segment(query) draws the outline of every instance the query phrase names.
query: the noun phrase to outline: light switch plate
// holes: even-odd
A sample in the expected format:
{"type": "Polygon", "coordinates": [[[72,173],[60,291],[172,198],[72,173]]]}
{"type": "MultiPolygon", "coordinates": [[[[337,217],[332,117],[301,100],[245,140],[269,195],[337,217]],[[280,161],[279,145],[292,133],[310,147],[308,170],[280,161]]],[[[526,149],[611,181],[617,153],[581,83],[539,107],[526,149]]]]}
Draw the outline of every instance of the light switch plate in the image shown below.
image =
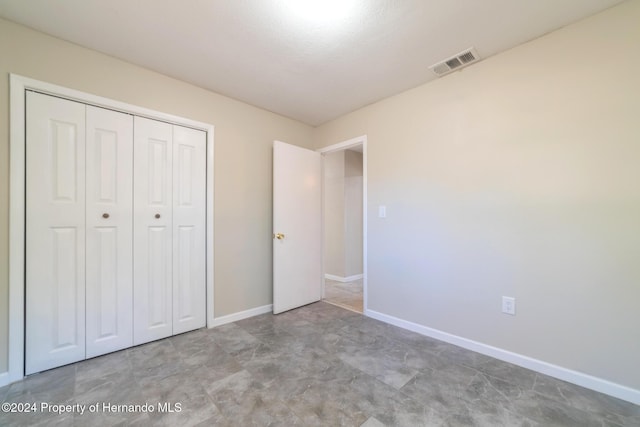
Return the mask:
{"type": "Polygon", "coordinates": [[[506,314],[513,315],[515,315],[515,298],[511,297],[503,296],[502,299],[502,312],[506,314]]]}

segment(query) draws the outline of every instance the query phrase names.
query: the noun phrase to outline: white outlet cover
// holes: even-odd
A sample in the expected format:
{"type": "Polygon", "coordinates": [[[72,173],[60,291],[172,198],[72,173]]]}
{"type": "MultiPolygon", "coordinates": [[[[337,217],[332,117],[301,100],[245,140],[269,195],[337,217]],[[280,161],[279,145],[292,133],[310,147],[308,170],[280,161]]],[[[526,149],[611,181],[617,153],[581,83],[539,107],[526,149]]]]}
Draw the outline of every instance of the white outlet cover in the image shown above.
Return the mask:
{"type": "Polygon", "coordinates": [[[515,315],[515,298],[511,297],[503,296],[502,299],[502,312],[506,314],[513,315],[515,315]]]}

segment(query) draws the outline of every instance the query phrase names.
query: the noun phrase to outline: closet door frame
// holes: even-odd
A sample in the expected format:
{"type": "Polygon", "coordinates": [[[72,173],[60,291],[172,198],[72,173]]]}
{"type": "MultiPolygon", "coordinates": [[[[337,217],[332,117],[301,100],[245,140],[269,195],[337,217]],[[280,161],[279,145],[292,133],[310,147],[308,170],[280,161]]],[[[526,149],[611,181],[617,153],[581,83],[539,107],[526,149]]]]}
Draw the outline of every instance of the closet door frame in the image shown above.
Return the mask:
{"type": "Polygon", "coordinates": [[[24,328],[25,314],[24,306],[25,298],[25,183],[26,172],[25,139],[25,126],[26,122],[25,101],[27,91],[32,91],[80,102],[91,105],[199,130],[206,132],[206,235],[206,323],[208,328],[215,326],[214,317],[214,232],[213,227],[214,197],[214,125],[164,113],[37,80],[10,73],[10,131],[9,234],[9,306],[8,369],[6,373],[0,375],[0,387],[24,378],[24,352],[25,332],[24,328]]]}

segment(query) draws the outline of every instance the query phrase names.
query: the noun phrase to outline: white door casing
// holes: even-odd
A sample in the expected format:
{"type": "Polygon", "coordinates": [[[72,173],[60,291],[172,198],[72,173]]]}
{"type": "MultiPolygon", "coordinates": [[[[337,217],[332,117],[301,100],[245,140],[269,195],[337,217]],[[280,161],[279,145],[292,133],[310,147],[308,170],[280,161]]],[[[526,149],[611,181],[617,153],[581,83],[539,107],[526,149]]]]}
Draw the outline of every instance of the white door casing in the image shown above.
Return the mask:
{"type": "Polygon", "coordinates": [[[85,126],[85,104],[78,103],[32,92],[27,92],[26,108],[29,119],[26,128],[26,155],[28,159],[26,178],[26,358],[25,372],[29,374],[85,359],[85,126]]]}
{"type": "Polygon", "coordinates": [[[92,357],[129,347],[133,344],[132,318],[133,300],[132,263],[133,255],[132,187],[133,183],[133,115],[86,105],[86,317],[86,358],[92,357]]]}
{"type": "Polygon", "coordinates": [[[172,128],[171,124],[140,117],[134,117],[134,238],[133,243],[135,260],[133,269],[134,287],[134,345],[156,340],[172,335],[172,269],[173,265],[172,252],[172,160],[173,156],[172,143],[172,128]]]}
{"type": "Polygon", "coordinates": [[[206,190],[206,134],[201,131],[179,126],[173,126],[173,329],[173,335],[206,326],[205,290],[206,264],[205,232],[206,190]]]}
{"type": "Polygon", "coordinates": [[[273,180],[273,310],[276,314],[320,300],[322,289],[322,163],[321,154],[313,151],[281,142],[274,141],[273,180]]]}
{"type": "MultiPolygon", "coordinates": [[[[323,155],[352,148],[359,147],[363,157],[362,202],[362,255],[363,277],[363,315],[369,315],[368,302],[367,251],[367,232],[368,228],[367,213],[367,208],[368,204],[367,199],[367,139],[367,135],[363,135],[345,141],[318,149],[317,151],[323,155]]],[[[324,280],[323,281],[323,298],[325,297],[324,280]]]]}

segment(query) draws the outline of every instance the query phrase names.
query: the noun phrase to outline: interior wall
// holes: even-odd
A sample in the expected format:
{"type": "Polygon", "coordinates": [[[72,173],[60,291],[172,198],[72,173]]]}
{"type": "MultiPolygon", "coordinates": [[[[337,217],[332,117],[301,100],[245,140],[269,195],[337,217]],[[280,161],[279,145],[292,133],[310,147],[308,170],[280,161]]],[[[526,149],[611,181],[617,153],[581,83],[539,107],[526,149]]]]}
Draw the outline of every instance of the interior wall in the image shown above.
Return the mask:
{"type": "Polygon", "coordinates": [[[361,153],[348,150],[343,150],[324,154],[324,252],[325,274],[345,278],[363,273],[362,251],[362,202],[363,198],[362,189],[363,162],[361,153]]]}
{"type": "Polygon", "coordinates": [[[13,73],[128,103],[212,124],[215,128],[215,211],[214,218],[215,240],[215,317],[272,304],[272,142],[278,140],[310,148],[312,141],[312,128],[301,123],[93,51],[43,34],[0,18],[0,373],[7,370],[8,302],[9,125],[9,73],[13,73]]]}
{"type": "Polygon", "coordinates": [[[363,157],[362,153],[349,150],[344,151],[345,158],[344,179],[344,252],[345,277],[355,276],[363,274],[363,207],[363,157]]]}
{"type": "Polygon", "coordinates": [[[637,257],[640,244],[640,147],[638,117],[640,110],[640,1],[630,1],[419,87],[361,109],[317,128],[314,134],[317,149],[366,133],[368,140],[368,307],[372,310],[640,390],[640,335],[640,264],[637,257]],[[502,295],[516,297],[516,317],[500,313],[502,295]],[[377,205],[387,205],[387,218],[377,218],[377,205]]]}
{"type": "Polygon", "coordinates": [[[325,265],[324,272],[331,275],[341,277],[345,277],[345,241],[344,228],[345,224],[344,209],[344,199],[345,177],[344,173],[345,163],[344,151],[337,151],[339,152],[328,153],[324,156],[323,163],[324,187],[324,261],[325,265]]]}

